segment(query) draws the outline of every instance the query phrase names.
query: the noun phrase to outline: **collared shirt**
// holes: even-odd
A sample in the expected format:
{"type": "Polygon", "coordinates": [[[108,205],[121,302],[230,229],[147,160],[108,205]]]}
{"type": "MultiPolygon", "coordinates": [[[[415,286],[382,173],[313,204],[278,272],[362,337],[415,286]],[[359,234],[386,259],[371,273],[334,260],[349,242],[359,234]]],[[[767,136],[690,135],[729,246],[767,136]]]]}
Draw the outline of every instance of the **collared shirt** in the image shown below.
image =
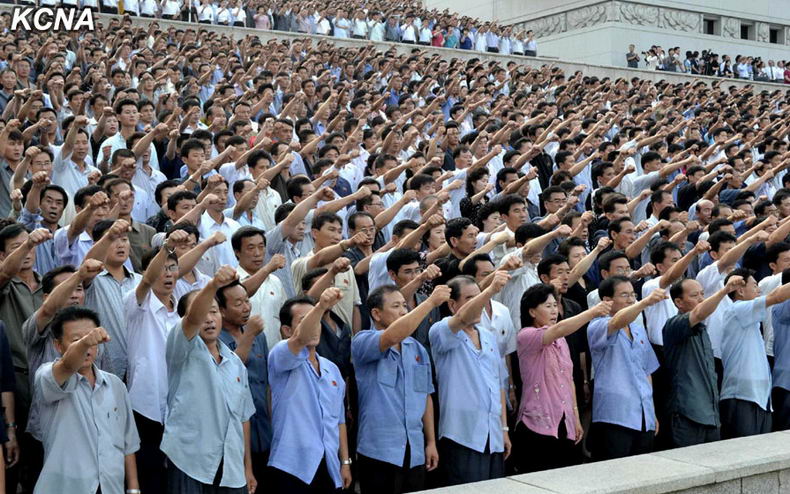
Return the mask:
{"type": "MultiPolygon", "coordinates": [[[[117,149],[127,149],[126,144],[126,140],[120,132],[106,139],[100,144],[99,151],[96,161],[99,163],[103,160],[104,147],[111,146],[110,155],[112,155],[117,149]]],[[[150,157],[149,166],[156,170],[160,170],[157,153],[154,145],[152,142],[149,147],[149,155],[150,157]]],[[[167,1],[166,5],[172,3],[167,1]]],[[[168,12],[163,11],[163,15],[168,12]]]]}
{"type": "Polygon", "coordinates": [[[339,425],[345,423],[345,409],[344,405],[345,385],[339,370],[332,362],[318,355],[320,375],[308,359],[309,351],[304,347],[298,355],[292,354],[286,339],[274,346],[269,355],[269,380],[271,388],[273,406],[272,415],[273,437],[268,465],[295,476],[305,483],[311,483],[320,464],[325,460],[327,469],[337,488],[341,487],[339,452],[339,425]]]}
{"type": "Polygon", "coordinates": [[[774,332],[773,347],[775,359],[772,374],[773,386],[781,388],[786,390],[790,390],[790,301],[786,301],[773,306],[770,312],[773,319],[774,332]]]}
{"type": "Polygon", "coordinates": [[[771,388],[771,373],[767,359],[760,330],[760,324],[766,317],[766,298],[762,296],[748,301],[735,301],[729,306],[724,322],[722,345],[722,358],[724,369],[721,393],[721,400],[733,398],[753,402],[765,410],[770,411],[769,405],[771,388]]]}
{"type": "MultiPolygon", "coordinates": [[[[715,358],[722,358],[722,347],[723,329],[728,308],[733,303],[729,296],[723,298],[714,311],[705,321],[715,358]]],[[[727,273],[720,273],[716,262],[702,269],[697,275],[696,279],[703,287],[704,293],[711,294],[715,293],[724,287],[724,280],[727,273]]]]}
{"type": "Polygon", "coordinates": [[[673,315],[665,324],[663,333],[665,364],[671,383],[668,401],[668,409],[670,413],[678,413],[697,423],[710,426],[719,426],[719,395],[712,347],[704,322],[691,327],[689,313],[673,315]]]}
{"type": "Polygon", "coordinates": [[[10,195],[11,191],[10,186],[14,171],[5,159],[0,158],[0,217],[4,218],[8,216],[11,210],[12,202],[11,204],[10,195]]]}
{"type": "MultiPolygon", "coordinates": [[[[17,372],[21,370],[27,371],[27,352],[22,333],[22,327],[26,319],[40,307],[42,302],[41,276],[34,272],[34,276],[38,286],[37,290],[31,291],[27,284],[17,277],[11,279],[4,286],[0,286],[0,321],[5,323],[6,333],[11,351],[14,366],[17,372]]],[[[24,376],[17,375],[17,383],[16,398],[26,404],[30,402],[30,391],[28,379],[24,376]]]]}
{"type": "Polygon", "coordinates": [[[521,402],[517,418],[534,433],[558,438],[559,424],[564,420],[567,439],[576,440],[575,425],[573,374],[573,367],[567,342],[563,336],[548,344],[543,344],[543,336],[548,327],[525,327],[518,334],[518,347],[519,367],[523,384],[521,402]]]}
{"type": "Polygon", "coordinates": [[[176,285],[173,291],[173,295],[177,302],[184,295],[192,291],[199,290],[206,286],[212,278],[204,274],[197,269],[193,269],[192,273],[195,278],[195,282],[191,283],[184,277],[179,278],[176,282],[176,285]]]}
{"type": "MultiPolygon", "coordinates": [[[[50,239],[36,246],[35,271],[39,273],[46,273],[55,268],[61,265],[55,252],[53,239],[50,239]]],[[[45,228],[42,223],[43,219],[39,210],[32,212],[28,211],[24,206],[18,219],[19,222],[32,231],[41,228],[45,228]]]]}
{"type": "MultiPolygon", "coordinates": [[[[665,322],[678,313],[677,309],[672,301],[667,298],[651,306],[645,308],[644,313],[648,335],[651,343],[659,346],[663,346],[663,330],[665,322]]],[[[654,289],[659,288],[660,275],[657,276],[645,282],[642,288],[642,298],[646,298],[654,289]]]]}
{"type": "Polygon", "coordinates": [[[107,270],[103,270],[91,283],[86,289],[85,298],[85,305],[98,313],[102,325],[111,337],[110,341],[104,345],[110,359],[110,367],[115,374],[123,379],[126,373],[128,364],[127,353],[127,322],[122,309],[125,295],[136,288],[142,278],[140,274],[135,273],[124,267],[124,278],[120,281],[116,280],[107,270]]]}
{"type": "Polygon", "coordinates": [[[280,195],[270,187],[269,187],[259,192],[258,201],[254,210],[254,216],[262,222],[264,231],[267,232],[275,228],[276,224],[274,220],[274,213],[278,207],[282,204],[282,199],[280,195]]]}
{"type": "Polygon", "coordinates": [[[440,438],[447,438],[461,445],[482,453],[488,444],[491,453],[504,452],[502,425],[502,395],[505,372],[497,346],[496,339],[492,333],[478,330],[480,349],[476,348],[471,339],[463,330],[453,333],[449,328],[449,316],[431,326],[429,334],[439,387],[440,414],[439,431],[440,438]]]}
{"type": "Polygon", "coordinates": [[[211,251],[212,255],[216,261],[216,266],[228,265],[234,268],[238,266],[238,261],[234,253],[230,240],[232,236],[240,227],[239,223],[234,220],[223,215],[223,222],[217,223],[206,211],[201,217],[199,227],[201,238],[209,238],[214,232],[219,231],[225,235],[226,241],[219,245],[212,247],[211,251]]]}
{"type": "Polygon", "coordinates": [[[410,468],[425,464],[423,426],[422,419],[425,411],[427,398],[433,391],[431,364],[427,350],[410,336],[401,342],[400,351],[394,346],[382,352],[380,346],[382,331],[371,329],[358,332],[352,340],[352,354],[359,397],[359,431],[357,452],[367,457],[402,467],[407,443],[410,447],[410,468]]]}
{"type": "MultiPolygon", "coordinates": [[[[23,336],[27,349],[30,388],[34,390],[34,381],[37,370],[44,364],[58,359],[62,356],[55,348],[50,323],[39,333],[36,318],[39,311],[35,311],[25,322],[22,327],[23,336]]],[[[41,442],[42,439],[39,427],[40,415],[38,404],[34,399],[30,407],[26,431],[41,442]]],[[[111,372],[109,356],[106,347],[103,345],[98,347],[98,353],[95,360],[96,366],[105,372],[111,372]]]]}
{"type": "Polygon", "coordinates": [[[281,224],[266,233],[266,261],[268,262],[274,254],[280,253],[284,255],[286,261],[284,267],[273,273],[280,279],[288,297],[296,296],[297,290],[293,283],[291,267],[292,263],[298,258],[302,256],[302,250],[301,245],[305,241],[300,241],[295,244],[283,237],[281,224]]]}
{"type": "MultiPolygon", "coordinates": [[[[268,452],[271,446],[272,432],[271,419],[269,415],[269,401],[268,366],[267,361],[269,352],[265,334],[260,334],[254,338],[245,366],[247,370],[250,391],[255,410],[254,415],[250,418],[251,434],[251,450],[255,453],[268,452]]],[[[232,351],[236,351],[237,343],[232,334],[223,329],[220,335],[221,341],[232,351]]]]}
{"type": "MultiPolygon", "coordinates": [[[[353,326],[353,317],[354,307],[358,306],[362,303],[353,270],[348,270],[335,275],[333,286],[339,289],[343,295],[339,302],[333,308],[333,312],[337,314],[349,328],[353,326]]],[[[313,253],[309,255],[295,260],[291,266],[292,276],[293,282],[297,293],[303,293],[302,289],[302,279],[307,271],[307,264],[313,253]]]]}
{"type": "MultiPolygon", "coordinates": [[[[150,175],[144,171],[142,165],[138,164],[135,174],[132,179],[132,184],[144,191],[147,195],[149,199],[153,201],[155,198],[155,193],[157,185],[168,178],[161,172],[152,168],[150,175]]],[[[161,206],[158,204],[151,204],[147,206],[157,209],[161,206]]],[[[155,212],[151,214],[156,214],[155,212]]]]}
{"type": "Polygon", "coordinates": [[[165,352],[168,334],[180,320],[176,311],[169,312],[151,289],[139,305],[134,289],[125,295],[123,305],[128,326],[128,374],[127,379],[130,398],[134,410],[149,419],[161,423],[165,423],[165,413],[168,402],[168,379],[165,352]]]}
{"type": "MultiPolygon", "coordinates": [[[[260,315],[264,322],[264,334],[266,338],[268,348],[272,348],[281,340],[280,327],[279,310],[287,299],[287,296],[282,283],[278,277],[271,273],[262,283],[257,292],[250,297],[251,311],[251,315],[260,315]]],[[[251,275],[240,266],[237,271],[242,282],[251,275]]]]}
{"type": "Polygon", "coordinates": [[[131,230],[128,235],[130,246],[130,252],[129,257],[136,272],[142,272],[142,259],[146,252],[151,249],[151,242],[153,237],[156,233],[155,229],[148,225],[132,220],[131,223],[131,230]]]}
{"type": "Polygon", "coordinates": [[[492,313],[489,317],[488,310],[484,310],[481,316],[481,321],[477,324],[478,329],[486,329],[492,332],[496,336],[498,350],[501,356],[504,357],[511,354],[517,350],[517,339],[516,332],[509,309],[504,305],[492,299],[491,304],[492,313]]]}
{"type": "Polygon", "coordinates": [[[648,430],[655,430],[655,414],[652,386],[648,379],[659,367],[658,361],[644,329],[638,319],[630,324],[631,337],[630,340],[623,328],[609,334],[608,327],[611,316],[595,318],[588,326],[588,339],[595,372],[595,381],[593,401],[593,422],[603,422],[617,425],[641,432],[643,422],[648,430]]]}
{"type": "MultiPolygon", "coordinates": [[[[766,354],[769,356],[774,356],[775,337],[774,334],[773,315],[774,309],[767,312],[766,317],[763,323],[763,336],[765,343],[766,354]]],[[[761,295],[766,295],[781,285],[782,273],[764,277],[758,284],[761,295]]]]}
{"type": "MultiPolygon", "coordinates": [[[[496,299],[505,306],[509,308],[512,321],[514,328],[520,328],[521,324],[520,303],[522,294],[530,287],[541,282],[537,272],[537,266],[528,261],[524,260],[524,264],[516,270],[511,272],[511,278],[499,294],[496,295],[496,299]]],[[[523,258],[523,250],[519,249],[504,256],[500,265],[506,263],[509,258],[519,256],[523,258]]]]}
{"type": "Polygon", "coordinates": [[[135,453],[139,448],[140,442],[125,386],[118,377],[93,367],[96,380],[93,388],[84,376],[74,373],[62,387],[56,382],[52,370],[54,363],[47,363],[40,367],[35,376],[35,399],[40,408],[44,453],[44,464],[34,490],[34,494],[46,494],[54,492],[93,493],[100,489],[105,494],[123,494],[125,482],[125,456],[135,453]],[[79,458],[79,468],[75,468],[74,461],[79,458]]]}
{"type": "Polygon", "coordinates": [[[68,233],[70,226],[67,225],[55,232],[54,239],[53,239],[55,251],[59,257],[60,264],[70,264],[75,267],[79,266],[87,253],[93,245],[93,240],[86,230],[81,232],[78,237],[69,244],[69,237],[68,233]]]}
{"type": "Polygon", "coordinates": [[[217,363],[202,338],[197,334],[190,340],[185,336],[180,319],[168,334],[166,344],[167,379],[168,383],[167,402],[168,409],[161,449],[176,467],[190,477],[204,484],[212,484],[221,462],[223,466],[219,487],[241,488],[246,485],[244,460],[245,443],[242,423],[249,421],[255,411],[245,366],[238,357],[220,340],[216,341],[221,360],[217,363]]]}
{"type": "Polygon", "coordinates": [[[379,287],[388,284],[392,284],[392,281],[388,274],[388,271],[386,265],[389,255],[393,252],[394,248],[384,252],[374,253],[371,258],[368,271],[368,293],[372,292],[379,287]]]}

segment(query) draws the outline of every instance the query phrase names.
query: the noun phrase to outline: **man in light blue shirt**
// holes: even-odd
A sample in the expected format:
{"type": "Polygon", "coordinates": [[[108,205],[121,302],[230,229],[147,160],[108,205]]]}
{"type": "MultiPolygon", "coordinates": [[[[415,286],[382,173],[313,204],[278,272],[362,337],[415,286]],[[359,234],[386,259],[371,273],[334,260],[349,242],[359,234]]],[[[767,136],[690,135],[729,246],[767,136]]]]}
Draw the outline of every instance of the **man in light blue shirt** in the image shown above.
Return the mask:
{"type": "MultiPolygon", "coordinates": [[[[774,365],[772,371],[773,388],[772,393],[772,405],[774,409],[772,423],[774,430],[785,430],[790,429],[790,300],[775,305],[772,309],[772,314],[774,337],[773,343],[774,357],[774,365]]],[[[784,270],[781,275],[781,285],[787,285],[790,281],[790,270],[784,270]]]]}
{"type": "Polygon", "coordinates": [[[373,291],[367,299],[375,329],[360,331],[352,341],[351,349],[358,389],[359,413],[359,427],[357,451],[359,455],[360,488],[363,494],[412,492],[424,489],[425,471],[435,469],[438,464],[438,455],[435,442],[433,403],[430,394],[434,392],[429,354],[411,335],[429,313],[449,300],[450,290],[445,286],[437,286],[429,298],[410,311],[404,297],[395,285],[384,285],[373,291]]]}
{"type": "Polygon", "coordinates": [[[273,436],[269,462],[272,471],[270,492],[280,494],[305,491],[326,492],[351,486],[351,459],[348,453],[344,407],[345,384],[336,365],[316,353],[316,347],[320,341],[321,319],[342,297],[340,289],[332,287],[324,291],[317,305],[313,305],[312,299],[305,297],[288,299],[280,311],[281,331],[287,338],[274,346],[269,355],[269,379],[273,402],[272,418],[273,436]]]}
{"type": "Polygon", "coordinates": [[[506,372],[497,345],[496,337],[491,331],[480,331],[476,326],[487,303],[505,286],[511,276],[499,270],[490,285],[481,292],[473,277],[457,276],[448,282],[451,292],[448,306],[452,315],[434,324],[428,333],[439,386],[440,418],[439,428],[442,451],[441,457],[449,486],[504,477],[504,460],[509,456],[511,448],[506,417],[506,372]]]}
{"type": "Polygon", "coordinates": [[[745,285],[729,294],[733,302],[722,319],[724,324],[722,342],[723,379],[720,397],[721,433],[722,439],[727,439],[770,432],[772,428],[770,394],[771,396],[771,371],[767,359],[761,327],[767,316],[767,308],[790,299],[790,285],[783,285],[762,296],[752,270],[741,268],[732,271],[724,281],[734,276],[740,276],[746,281],[745,285]]]}
{"type": "Polygon", "coordinates": [[[667,296],[663,289],[657,288],[641,301],[636,302],[636,294],[629,279],[622,276],[613,276],[601,282],[598,291],[602,301],[612,301],[611,316],[597,318],[589,323],[587,333],[595,374],[591,439],[593,456],[598,461],[648,453],[652,450],[654,436],[658,429],[653,399],[653,389],[651,376],[659,367],[658,361],[639,317],[643,310],[664,300],[667,296]]]}
{"type": "Polygon", "coordinates": [[[237,280],[238,275],[231,266],[223,265],[210,282],[198,292],[191,292],[183,296],[178,305],[178,313],[181,319],[168,334],[166,348],[168,382],[167,413],[161,449],[168,457],[168,492],[172,494],[210,493],[241,494],[256,490],[257,484],[252,472],[249,420],[255,412],[246,369],[240,358],[221,341],[222,317],[215,296],[218,289],[237,280]]]}
{"type": "Polygon", "coordinates": [[[59,310],[51,324],[55,347],[63,357],[41,366],[35,374],[34,399],[40,411],[40,422],[44,454],[44,465],[35,487],[34,494],[45,494],[53,492],[123,494],[125,485],[128,490],[139,489],[134,452],[139,449],[139,439],[125,385],[118,377],[100,370],[94,363],[99,345],[108,341],[110,337],[100,325],[96,313],[84,307],[72,306],[59,310]]]}

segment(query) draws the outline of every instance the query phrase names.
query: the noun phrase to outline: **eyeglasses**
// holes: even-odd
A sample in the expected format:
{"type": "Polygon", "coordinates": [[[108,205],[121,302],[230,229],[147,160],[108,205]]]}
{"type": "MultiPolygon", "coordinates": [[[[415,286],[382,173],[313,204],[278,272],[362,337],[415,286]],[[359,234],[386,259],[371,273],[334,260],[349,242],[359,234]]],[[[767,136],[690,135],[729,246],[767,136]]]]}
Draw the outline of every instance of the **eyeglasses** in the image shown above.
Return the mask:
{"type": "Polygon", "coordinates": [[[165,272],[176,272],[179,270],[179,266],[176,264],[170,264],[172,265],[165,266],[164,269],[165,272]]]}
{"type": "Polygon", "coordinates": [[[620,298],[624,300],[636,299],[636,295],[633,291],[629,293],[621,293],[615,296],[618,298],[620,298]]]}

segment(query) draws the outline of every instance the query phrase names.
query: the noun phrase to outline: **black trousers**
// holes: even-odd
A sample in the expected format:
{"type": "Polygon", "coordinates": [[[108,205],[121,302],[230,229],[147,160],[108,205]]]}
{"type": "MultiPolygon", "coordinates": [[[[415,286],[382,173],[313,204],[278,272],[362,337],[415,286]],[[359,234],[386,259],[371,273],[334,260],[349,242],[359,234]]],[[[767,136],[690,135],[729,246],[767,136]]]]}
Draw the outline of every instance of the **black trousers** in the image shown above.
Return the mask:
{"type": "Polygon", "coordinates": [[[222,487],[220,485],[223,469],[223,462],[221,462],[216,473],[212,484],[204,484],[186,474],[175,466],[172,462],[168,462],[167,472],[168,484],[168,494],[247,494],[248,490],[246,485],[240,488],[222,487]]]}
{"type": "Polygon", "coordinates": [[[402,466],[398,466],[367,457],[360,454],[357,461],[361,494],[399,494],[420,491],[425,488],[426,469],[424,465],[419,465],[413,468],[410,467],[411,447],[407,444],[402,466]]]}
{"type": "Polygon", "coordinates": [[[518,422],[513,430],[513,454],[517,470],[519,474],[565,467],[581,463],[582,459],[580,449],[571,440],[567,439],[567,431],[563,419],[560,423],[558,431],[558,438],[537,433],[525,426],[523,422],[518,422]]]}
{"type": "Polygon", "coordinates": [[[268,464],[269,452],[267,451],[260,453],[252,452],[252,464],[253,474],[255,477],[258,485],[269,485],[270,481],[269,479],[271,472],[267,465],[268,464]]]}
{"type": "Polygon", "coordinates": [[[668,429],[670,433],[673,447],[683,447],[717,441],[720,439],[720,432],[719,427],[700,424],[678,413],[674,413],[671,417],[668,429]]]}
{"type": "Polygon", "coordinates": [[[161,442],[164,430],[164,426],[158,422],[149,419],[134,411],[134,417],[140,439],[140,448],[136,454],[139,484],[141,492],[166,492],[167,479],[166,472],[166,456],[160,449],[161,442]]]}
{"type": "Polygon", "coordinates": [[[728,439],[766,433],[770,432],[772,422],[770,413],[764,410],[754,402],[737,399],[726,399],[720,401],[721,433],[722,439],[728,439]]]}
{"type": "Polygon", "coordinates": [[[779,387],[774,387],[772,391],[772,404],[774,409],[772,422],[774,431],[790,430],[790,391],[779,387]]]}
{"type": "Polygon", "coordinates": [[[512,52],[512,56],[513,55],[523,56],[525,54],[522,52],[512,52]]]}
{"type": "Polygon", "coordinates": [[[270,472],[269,478],[271,482],[271,490],[265,489],[266,493],[281,494],[326,494],[338,492],[332,479],[328,471],[325,460],[322,460],[311,483],[309,485],[305,483],[298,478],[283,471],[272,467],[269,468],[270,472]]]}
{"type": "Polygon", "coordinates": [[[440,441],[440,465],[443,465],[446,481],[449,486],[505,477],[504,453],[491,453],[487,444],[483,453],[475,451],[443,437],[440,441]]]}
{"type": "Polygon", "coordinates": [[[595,461],[607,460],[648,453],[652,451],[654,440],[654,431],[646,431],[643,424],[643,430],[640,431],[609,423],[597,422],[592,424],[590,434],[591,452],[595,461]]]}
{"type": "Polygon", "coordinates": [[[412,44],[412,45],[416,43],[414,41],[410,41],[404,40],[402,41],[401,42],[401,43],[406,44],[412,44]]]}
{"type": "MultiPolygon", "coordinates": [[[[659,364],[658,370],[652,374],[652,382],[655,411],[659,424],[669,423],[670,417],[668,410],[668,400],[671,390],[671,376],[668,375],[665,365],[663,346],[651,344],[659,364]]],[[[670,449],[672,445],[672,441],[669,428],[665,428],[659,427],[659,432],[654,441],[654,451],[670,449]]]]}
{"type": "Polygon", "coordinates": [[[118,11],[117,7],[112,7],[106,6],[102,4],[100,8],[100,12],[107,14],[118,14],[118,11]]]}
{"type": "Polygon", "coordinates": [[[487,47],[487,52],[492,53],[499,53],[499,49],[494,47],[487,47]]]}
{"type": "Polygon", "coordinates": [[[533,50],[525,50],[524,55],[526,56],[530,56],[534,57],[537,56],[537,52],[533,50]]]}

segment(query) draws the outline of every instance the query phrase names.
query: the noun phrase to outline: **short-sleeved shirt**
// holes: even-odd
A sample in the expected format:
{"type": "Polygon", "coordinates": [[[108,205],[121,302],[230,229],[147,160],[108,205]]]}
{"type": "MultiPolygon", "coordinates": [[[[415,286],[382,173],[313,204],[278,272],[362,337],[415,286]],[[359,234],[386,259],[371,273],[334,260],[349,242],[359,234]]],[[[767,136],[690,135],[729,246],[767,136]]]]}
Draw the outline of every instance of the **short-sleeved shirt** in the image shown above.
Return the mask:
{"type": "Polygon", "coordinates": [[[588,339],[595,372],[595,381],[593,401],[593,422],[604,422],[640,431],[644,422],[646,430],[655,430],[655,411],[652,386],[648,379],[659,367],[658,361],[645,331],[638,319],[630,324],[631,338],[629,338],[623,328],[609,334],[608,327],[611,316],[595,318],[588,326],[588,339]]]}
{"type": "MultiPolygon", "coordinates": [[[[732,302],[731,297],[724,297],[712,314],[706,319],[705,324],[707,328],[715,358],[722,358],[722,346],[723,330],[727,311],[732,302]]],[[[720,273],[716,262],[703,268],[697,275],[696,279],[702,286],[705,294],[713,294],[724,287],[725,273],[720,273]]]]}
{"type": "MultiPolygon", "coordinates": [[[[269,353],[265,334],[259,334],[254,339],[245,364],[247,371],[253,403],[255,407],[255,413],[250,420],[251,432],[251,448],[253,453],[261,453],[269,451],[272,436],[271,421],[269,414],[269,401],[268,366],[267,362],[269,353]]],[[[237,343],[234,337],[227,331],[223,329],[219,338],[227,345],[229,349],[235,352],[237,347],[237,343]]]]}
{"type": "Polygon", "coordinates": [[[790,301],[785,301],[772,307],[771,312],[773,320],[774,332],[773,346],[774,352],[774,364],[772,372],[773,387],[778,387],[790,391],[790,301]]]}
{"type": "Polygon", "coordinates": [[[94,365],[95,385],[91,386],[87,379],[79,373],[68,378],[62,387],[57,383],[53,374],[54,361],[40,366],[35,377],[35,399],[41,412],[41,426],[44,451],[44,464],[34,490],[34,494],[46,494],[54,492],[93,493],[98,489],[107,494],[123,494],[125,482],[125,456],[135,453],[139,448],[139,438],[125,386],[117,376],[101,371],[94,365]],[[75,459],[79,459],[79,468],[75,468],[75,459]]]}
{"type": "Polygon", "coordinates": [[[167,335],[166,352],[168,389],[167,401],[168,409],[161,449],[175,466],[190,477],[204,484],[212,484],[221,463],[223,467],[219,487],[239,488],[246,485],[244,458],[245,446],[243,423],[249,421],[255,410],[250,390],[246,368],[239,358],[220,340],[216,341],[221,359],[218,364],[200,335],[187,339],[179,320],[167,335]]]}
{"type": "MultiPolygon", "coordinates": [[[[339,302],[333,307],[332,311],[338,315],[348,327],[353,327],[353,315],[354,307],[362,304],[353,269],[335,275],[333,286],[339,289],[343,296],[339,302]]],[[[297,293],[302,293],[301,286],[302,279],[307,271],[307,264],[311,256],[305,256],[294,261],[291,267],[293,280],[297,293]]]]}
{"type": "Polygon", "coordinates": [[[425,463],[423,425],[422,420],[428,397],[433,391],[431,363],[425,348],[411,336],[401,342],[400,351],[393,346],[382,352],[380,346],[382,331],[372,329],[358,332],[352,340],[352,353],[359,396],[359,430],[357,451],[367,457],[401,467],[403,463],[407,442],[410,447],[409,466],[413,468],[425,463]]]}
{"type": "MultiPolygon", "coordinates": [[[[672,301],[667,298],[653,305],[646,307],[643,312],[645,317],[647,333],[652,344],[662,346],[663,344],[663,332],[664,324],[672,317],[678,313],[677,309],[672,301]]],[[[644,283],[642,290],[642,298],[646,298],[654,289],[660,288],[660,276],[657,276],[644,283]]]]}
{"type": "Polygon", "coordinates": [[[285,265],[273,274],[279,278],[288,297],[294,297],[301,287],[296,287],[293,282],[291,267],[294,261],[302,256],[302,245],[304,240],[295,244],[283,237],[281,224],[266,233],[266,259],[267,263],[275,254],[282,254],[285,258],[285,265]]]}
{"type": "Polygon", "coordinates": [[[112,338],[104,347],[109,355],[112,372],[123,379],[126,374],[128,365],[127,346],[127,321],[124,314],[123,305],[125,295],[136,288],[142,278],[140,274],[132,272],[124,267],[124,278],[120,281],[116,280],[108,271],[104,270],[97,276],[86,289],[85,298],[85,305],[97,312],[102,325],[112,338]]]}
{"type": "Polygon", "coordinates": [[[543,344],[543,336],[548,327],[537,328],[525,327],[518,334],[518,349],[519,365],[523,386],[518,419],[531,430],[536,433],[557,438],[560,423],[564,421],[566,429],[567,439],[575,440],[575,422],[573,380],[573,367],[568,346],[564,338],[559,338],[548,344],[543,344]]]}
{"type": "MultiPolygon", "coordinates": [[[[251,311],[251,315],[260,315],[264,322],[264,332],[267,342],[268,348],[273,348],[273,346],[281,340],[280,327],[279,310],[287,299],[286,291],[280,279],[275,274],[270,274],[262,283],[257,292],[250,297],[251,311]]],[[[251,275],[240,266],[237,271],[242,282],[251,275]]]]}
{"type": "Polygon", "coordinates": [[[330,361],[318,355],[320,375],[308,360],[309,352],[305,347],[296,355],[291,352],[287,340],[282,340],[272,349],[269,356],[269,379],[272,392],[273,409],[272,414],[273,438],[268,465],[298,478],[310,485],[321,462],[325,461],[329,473],[337,488],[341,487],[339,452],[339,425],[345,423],[345,384],[337,367],[330,361]]]}
{"type": "Polygon", "coordinates": [[[765,352],[764,344],[760,330],[760,323],[766,318],[766,298],[764,296],[748,301],[735,301],[728,308],[724,324],[722,343],[722,358],[724,369],[721,393],[721,400],[733,398],[753,402],[765,410],[770,411],[769,405],[771,386],[771,373],[765,352]]]}
{"type": "MultiPolygon", "coordinates": [[[[24,343],[22,327],[26,319],[39,308],[42,302],[42,289],[39,275],[34,272],[35,279],[38,283],[38,288],[32,292],[27,284],[17,277],[13,278],[0,288],[0,319],[5,325],[6,333],[11,350],[13,365],[16,372],[22,374],[27,373],[27,349],[24,343]]],[[[30,403],[31,391],[26,376],[18,375],[25,378],[17,381],[16,399],[26,405],[30,403]]]]}
{"type": "Polygon", "coordinates": [[[699,424],[710,426],[719,426],[719,395],[712,346],[703,321],[691,328],[689,312],[675,315],[668,320],[663,329],[663,348],[667,373],[671,380],[668,407],[669,413],[678,413],[699,424]]]}
{"type": "Polygon", "coordinates": [[[138,304],[135,290],[126,293],[123,306],[128,326],[128,388],[131,401],[134,410],[149,419],[161,423],[165,423],[165,411],[167,406],[168,386],[167,365],[165,359],[165,350],[168,334],[180,320],[175,309],[171,312],[150,290],[142,302],[138,304]]]}
{"type": "Polygon", "coordinates": [[[439,388],[440,414],[439,437],[449,439],[461,445],[482,453],[488,444],[490,453],[504,452],[502,428],[502,393],[506,375],[495,337],[490,331],[478,331],[480,348],[476,347],[464,330],[454,332],[449,328],[449,316],[434,324],[429,331],[429,335],[439,388]]]}

